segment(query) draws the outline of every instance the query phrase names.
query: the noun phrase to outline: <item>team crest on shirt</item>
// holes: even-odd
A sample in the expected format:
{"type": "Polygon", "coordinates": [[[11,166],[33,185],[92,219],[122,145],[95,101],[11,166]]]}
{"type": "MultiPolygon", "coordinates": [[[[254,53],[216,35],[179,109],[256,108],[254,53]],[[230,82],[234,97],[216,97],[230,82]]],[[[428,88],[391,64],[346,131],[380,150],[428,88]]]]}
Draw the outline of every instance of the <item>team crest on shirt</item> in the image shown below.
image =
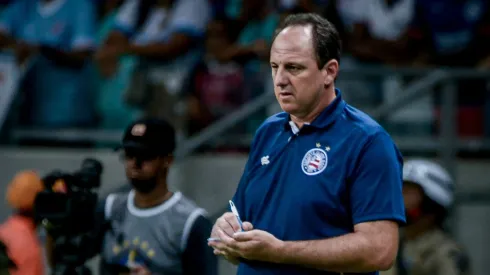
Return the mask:
{"type": "Polygon", "coordinates": [[[301,165],[303,172],[308,175],[316,175],[324,171],[324,170],[327,166],[328,162],[328,157],[326,151],[321,148],[313,148],[306,153],[302,160],[301,165]]]}

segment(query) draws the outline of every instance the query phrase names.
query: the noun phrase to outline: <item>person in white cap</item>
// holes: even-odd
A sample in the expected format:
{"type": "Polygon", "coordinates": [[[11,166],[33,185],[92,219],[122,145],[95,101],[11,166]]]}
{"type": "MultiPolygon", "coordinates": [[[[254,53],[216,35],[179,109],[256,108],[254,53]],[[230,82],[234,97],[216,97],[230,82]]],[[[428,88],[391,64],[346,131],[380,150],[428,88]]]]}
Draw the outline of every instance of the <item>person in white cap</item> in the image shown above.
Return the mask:
{"type": "Polygon", "coordinates": [[[398,256],[396,263],[392,268],[384,274],[408,275],[471,275],[469,259],[463,248],[449,235],[444,231],[443,226],[454,199],[454,183],[449,173],[437,163],[428,160],[418,159],[405,161],[403,169],[403,191],[406,213],[407,224],[403,229],[398,256]]]}

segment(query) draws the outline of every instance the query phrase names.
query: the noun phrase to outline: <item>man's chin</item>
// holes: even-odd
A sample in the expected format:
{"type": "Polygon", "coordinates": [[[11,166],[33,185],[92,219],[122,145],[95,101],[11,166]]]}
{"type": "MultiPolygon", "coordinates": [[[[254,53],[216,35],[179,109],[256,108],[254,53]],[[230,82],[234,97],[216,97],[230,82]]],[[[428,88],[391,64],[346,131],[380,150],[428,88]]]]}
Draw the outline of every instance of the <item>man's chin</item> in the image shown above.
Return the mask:
{"type": "Polygon", "coordinates": [[[288,102],[280,102],[281,109],[285,112],[286,112],[293,115],[298,112],[298,106],[296,104],[288,102]]]}

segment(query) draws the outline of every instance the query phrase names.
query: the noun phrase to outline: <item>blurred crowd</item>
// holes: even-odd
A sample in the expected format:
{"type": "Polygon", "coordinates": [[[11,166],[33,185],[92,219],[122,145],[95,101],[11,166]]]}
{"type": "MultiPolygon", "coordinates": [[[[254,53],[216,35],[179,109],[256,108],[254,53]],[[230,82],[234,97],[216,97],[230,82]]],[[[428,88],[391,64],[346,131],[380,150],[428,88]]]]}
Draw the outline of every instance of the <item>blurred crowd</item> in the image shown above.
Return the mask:
{"type": "MultiPolygon", "coordinates": [[[[3,14],[0,21],[0,42],[2,46],[15,52],[19,64],[25,72],[22,79],[18,124],[39,128],[87,128],[121,129],[137,116],[146,115],[166,118],[187,135],[192,135],[265,91],[270,79],[268,60],[269,48],[276,27],[286,14],[301,12],[315,12],[323,15],[336,25],[343,38],[343,51],[342,68],[362,68],[369,65],[384,65],[394,67],[436,67],[445,66],[490,69],[490,2],[483,0],[220,0],[3,0],[3,14]]],[[[459,81],[460,119],[464,120],[469,134],[482,135],[485,104],[488,100],[486,81],[459,81]]],[[[380,104],[384,97],[379,81],[371,80],[362,83],[356,88],[349,88],[350,82],[340,84],[351,103],[359,106],[380,104]]],[[[235,130],[240,133],[252,133],[267,114],[259,112],[235,130]]]]}

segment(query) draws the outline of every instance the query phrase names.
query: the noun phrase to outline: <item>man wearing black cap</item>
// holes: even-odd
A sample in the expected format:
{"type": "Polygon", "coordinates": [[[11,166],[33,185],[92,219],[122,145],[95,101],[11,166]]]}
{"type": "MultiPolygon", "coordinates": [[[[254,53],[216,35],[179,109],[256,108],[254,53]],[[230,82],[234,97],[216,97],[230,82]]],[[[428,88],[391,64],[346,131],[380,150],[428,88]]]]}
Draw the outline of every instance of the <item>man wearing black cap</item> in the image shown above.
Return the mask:
{"type": "Polygon", "coordinates": [[[205,211],[186,198],[179,192],[172,192],[168,190],[167,179],[168,172],[173,160],[172,152],[175,148],[175,133],[173,127],[165,121],[154,119],[144,119],[133,123],[125,132],[121,146],[127,178],[132,187],[130,191],[110,194],[105,200],[101,211],[108,226],[100,236],[102,262],[100,274],[192,274],[213,275],[217,274],[217,259],[207,245],[207,238],[211,232],[212,224],[205,216],[205,211]]]}
{"type": "Polygon", "coordinates": [[[166,196],[170,196],[173,194],[167,190],[167,175],[169,167],[173,160],[172,154],[175,148],[175,133],[174,129],[170,124],[163,120],[155,119],[144,119],[133,123],[126,129],[123,139],[122,144],[118,149],[123,149],[125,161],[126,175],[132,186],[135,191],[135,199],[144,204],[153,197],[157,197],[162,201],[166,196]]]}

